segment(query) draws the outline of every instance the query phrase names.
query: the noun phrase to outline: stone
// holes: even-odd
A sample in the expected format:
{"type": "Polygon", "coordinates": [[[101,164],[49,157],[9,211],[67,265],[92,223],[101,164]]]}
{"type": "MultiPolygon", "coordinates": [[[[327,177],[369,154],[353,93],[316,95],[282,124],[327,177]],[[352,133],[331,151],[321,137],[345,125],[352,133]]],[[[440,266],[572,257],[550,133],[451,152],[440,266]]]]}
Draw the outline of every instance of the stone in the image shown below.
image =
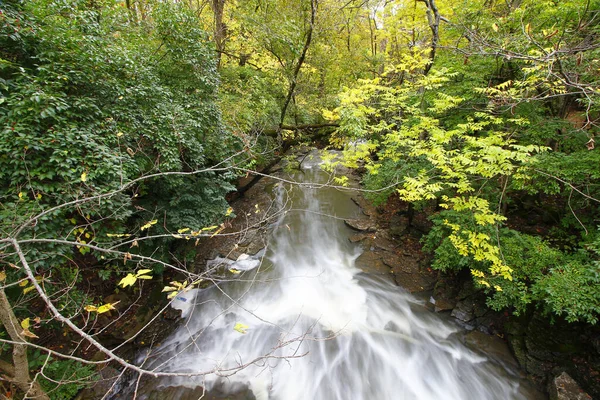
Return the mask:
{"type": "Polygon", "coordinates": [[[380,274],[389,274],[389,267],[383,263],[381,254],[377,252],[366,250],[356,259],[355,263],[356,267],[368,273],[380,274]]]}
{"type": "Polygon", "coordinates": [[[369,238],[372,238],[372,235],[364,233],[358,233],[349,237],[349,241],[352,243],[357,243],[369,238]]]}
{"type": "Polygon", "coordinates": [[[592,400],[592,397],[583,391],[575,380],[565,372],[563,372],[552,380],[549,385],[549,396],[550,400],[592,400]]]}
{"type": "Polygon", "coordinates": [[[451,316],[460,320],[464,322],[468,322],[474,319],[475,315],[474,314],[474,303],[468,299],[462,300],[457,303],[455,308],[452,311],[451,316]]]}
{"type": "Polygon", "coordinates": [[[391,235],[396,236],[401,236],[407,233],[409,229],[410,223],[409,217],[406,215],[398,215],[396,214],[391,217],[389,221],[389,231],[391,235]]]}
{"type": "Polygon", "coordinates": [[[347,226],[358,231],[367,232],[375,232],[376,228],[371,220],[367,219],[346,219],[344,221],[347,226]]]}
{"type": "Polygon", "coordinates": [[[375,217],[377,214],[376,208],[368,201],[362,196],[355,196],[357,197],[352,197],[351,199],[361,210],[364,215],[371,217],[375,217]]]}
{"type": "Polygon", "coordinates": [[[473,350],[482,352],[487,356],[498,361],[503,365],[511,366],[509,367],[514,370],[518,369],[518,364],[509,347],[502,339],[497,336],[487,334],[477,330],[473,330],[465,335],[465,344],[473,350]]]}

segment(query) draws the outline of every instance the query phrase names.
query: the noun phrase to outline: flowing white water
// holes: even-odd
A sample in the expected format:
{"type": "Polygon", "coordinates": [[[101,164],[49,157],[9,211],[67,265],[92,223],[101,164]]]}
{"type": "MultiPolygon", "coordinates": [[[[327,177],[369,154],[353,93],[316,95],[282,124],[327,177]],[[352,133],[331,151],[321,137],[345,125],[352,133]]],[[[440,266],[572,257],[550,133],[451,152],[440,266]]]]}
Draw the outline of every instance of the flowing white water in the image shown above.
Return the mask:
{"type": "Polygon", "coordinates": [[[343,218],[352,217],[353,208],[348,196],[332,191],[295,189],[294,208],[302,208],[306,212],[291,212],[278,224],[264,263],[257,269],[242,273],[236,281],[199,291],[195,299],[196,306],[188,315],[185,323],[151,358],[151,363],[164,371],[218,371],[203,378],[172,379],[167,385],[190,386],[204,385],[209,391],[214,388],[231,393],[249,388],[258,400],[449,399],[521,399],[517,380],[504,370],[463,346],[453,333],[458,329],[427,310],[419,301],[387,281],[362,273],[353,264],[360,251],[347,241],[347,230],[342,221],[321,214],[336,214],[343,218]],[[248,327],[245,334],[233,328],[239,323],[248,327]],[[338,198],[334,204],[330,197],[334,192],[338,198]]]}

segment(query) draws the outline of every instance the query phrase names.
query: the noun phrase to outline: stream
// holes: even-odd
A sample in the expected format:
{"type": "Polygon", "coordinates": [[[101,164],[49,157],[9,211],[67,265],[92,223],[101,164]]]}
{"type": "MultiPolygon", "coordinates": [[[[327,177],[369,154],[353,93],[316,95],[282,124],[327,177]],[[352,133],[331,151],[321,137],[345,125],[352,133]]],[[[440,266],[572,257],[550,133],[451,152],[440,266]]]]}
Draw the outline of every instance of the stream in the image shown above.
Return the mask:
{"type": "MultiPolygon", "coordinates": [[[[181,327],[146,359],[145,365],[161,371],[182,372],[212,372],[203,376],[165,379],[152,383],[153,388],[139,389],[138,398],[163,398],[156,394],[171,387],[205,387],[207,399],[219,398],[271,400],[448,399],[538,399],[525,389],[517,371],[464,345],[460,337],[465,333],[454,322],[430,311],[424,300],[414,297],[384,277],[363,272],[353,264],[363,249],[347,240],[352,231],[342,221],[346,218],[357,218],[361,213],[350,197],[351,193],[330,188],[291,188],[279,182],[272,190],[280,200],[290,199],[292,209],[273,226],[272,238],[259,266],[236,275],[226,282],[198,291],[181,327]]],[[[306,182],[317,182],[327,178],[314,159],[303,163],[303,172],[293,176],[306,182]]]]}

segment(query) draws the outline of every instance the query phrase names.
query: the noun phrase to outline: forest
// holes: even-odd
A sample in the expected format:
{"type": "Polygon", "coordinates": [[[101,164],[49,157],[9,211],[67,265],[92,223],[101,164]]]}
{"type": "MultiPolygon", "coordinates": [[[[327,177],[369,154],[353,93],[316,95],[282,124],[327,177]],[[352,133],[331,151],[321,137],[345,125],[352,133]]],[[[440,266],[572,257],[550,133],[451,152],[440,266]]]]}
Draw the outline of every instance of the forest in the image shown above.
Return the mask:
{"type": "MultiPolygon", "coordinates": [[[[119,353],[119,346],[99,339],[119,301],[105,301],[112,292],[140,293],[152,284],[163,290],[162,303],[207,278],[193,266],[197,250],[205,238],[223,235],[235,213],[230,206],[241,179],[268,173],[270,168],[298,146],[340,150],[342,155],[329,157],[325,169],[340,165],[358,171],[365,196],[377,207],[400,201],[411,215],[425,212],[432,226],[419,240],[431,257],[431,268],[441,274],[468,274],[492,310],[517,316],[537,311],[546,319],[595,330],[600,316],[600,154],[594,140],[600,133],[600,2],[596,0],[70,0],[6,0],[0,4],[0,352],[0,398],[70,399],[97,379],[97,369],[107,364],[142,375],[148,372],[119,353]]],[[[331,185],[344,187],[349,178],[340,174],[331,185]]],[[[592,350],[600,360],[600,333],[592,350]]]]}

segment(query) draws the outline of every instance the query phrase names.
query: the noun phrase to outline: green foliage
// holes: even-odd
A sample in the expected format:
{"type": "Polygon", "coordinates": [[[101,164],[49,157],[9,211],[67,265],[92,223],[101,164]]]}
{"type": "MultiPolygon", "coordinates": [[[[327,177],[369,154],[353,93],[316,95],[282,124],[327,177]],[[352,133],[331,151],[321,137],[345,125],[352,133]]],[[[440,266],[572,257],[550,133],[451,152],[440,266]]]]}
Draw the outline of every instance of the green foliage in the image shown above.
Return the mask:
{"type": "MultiPolygon", "coordinates": [[[[597,322],[599,291],[594,287],[595,255],[579,251],[581,235],[587,234],[597,222],[599,193],[598,158],[594,145],[598,77],[596,61],[583,65],[581,50],[592,60],[598,59],[598,49],[587,44],[599,29],[585,3],[572,1],[539,3],[523,2],[456,2],[440,6],[444,16],[463,23],[440,30],[440,42],[459,51],[448,52],[438,48],[433,68],[425,73],[430,61],[426,42],[413,41],[421,34],[429,35],[425,17],[419,20],[419,10],[386,13],[386,66],[376,78],[360,80],[340,93],[337,108],[324,113],[325,118],[339,122],[340,127],[330,140],[334,146],[346,146],[346,166],[356,166],[363,159],[367,172],[364,181],[368,189],[375,190],[396,186],[401,199],[416,204],[425,200],[434,201],[445,210],[435,216],[435,226],[425,240],[427,248],[435,254],[433,267],[443,270],[470,269],[475,282],[488,292],[490,305],[497,309],[509,307],[520,313],[534,303],[571,321],[597,322]],[[513,209],[526,192],[529,196],[551,195],[553,217],[561,224],[549,232],[561,234],[547,241],[502,227],[512,213],[527,212],[513,209]],[[547,244],[561,241],[563,252],[547,244]],[[359,150],[358,142],[368,145],[369,151],[359,150]],[[576,303],[570,310],[566,306],[569,301],[576,303]],[[573,76],[586,81],[574,83],[573,76]]],[[[387,189],[371,196],[380,204],[393,192],[387,189]]],[[[405,6],[400,0],[390,7],[405,6]]]]}
{"type": "Polygon", "coordinates": [[[588,252],[569,254],[551,247],[540,238],[504,228],[497,231],[495,227],[490,226],[484,231],[499,242],[500,256],[506,265],[511,267],[511,279],[507,280],[500,276],[487,273],[493,262],[485,259],[478,259],[472,254],[461,253],[450,238],[453,232],[447,221],[452,221],[464,227],[472,229],[477,225],[471,213],[459,212],[451,210],[441,212],[433,217],[434,227],[424,238],[425,250],[433,252],[435,257],[431,267],[444,271],[458,271],[465,268],[469,268],[477,283],[489,294],[488,305],[497,310],[511,308],[517,315],[524,312],[531,304],[540,304],[548,314],[564,315],[569,322],[582,321],[593,324],[597,322],[600,309],[600,294],[597,289],[600,270],[597,259],[597,254],[588,252]]]}
{"type": "MultiPolygon", "coordinates": [[[[109,279],[115,264],[119,264],[119,274],[139,267],[129,252],[117,257],[92,250],[85,245],[114,246],[121,235],[148,234],[144,226],[149,220],[157,220],[152,235],[165,235],[163,239],[137,244],[130,250],[170,261],[178,250],[170,233],[184,226],[196,229],[222,221],[228,206],[224,195],[233,189],[230,183],[235,175],[225,170],[232,164],[226,160],[243,147],[240,140],[222,125],[217,96],[219,82],[213,49],[195,14],[181,4],[157,3],[151,6],[144,21],[133,21],[124,4],[110,2],[33,0],[28,2],[10,2],[0,5],[0,229],[2,238],[49,240],[44,243],[21,243],[24,253],[45,292],[60,312],[76,321],[82,305],[95,303],[87,294],[79,289],[84,274],[88,278],[90,269],[97,268],[102,279],[109,279]],[[163,173],[188,173],[209,168],[220,163],[221,172],[162,176],[141,180],[123,190],[124,186],[141,177],[163,173]],[[68,207],[64,204],[99,195],[107,196],[68,207]],[[30,218],[59,206],[41,217],[30,218]]],[[[47,378],[40,381],[52,398],[72,398],[94,370],[66,360],[47,360],[37,353],[32,359],[32,369],[43,367],[47,378]],[[52,380],[72,382],[59,386],[52,380]]],[[[41,312],[38,294],[24,277],[23,268],[6,268],[7,294],[19,319],[41,312]]],[[[21,265],[15,254],[3,248],[0,258],[3,264],[21,265]]]]}
{"type": "Polygon", "coordinates": [[[75,398],[79,391],[88,386],[94,381],[95,367],[91,365],[86,365],[73,360],[63,359],[55,359],[48,355],[42,354],[39,350],[35,350],[30,358],[30,369],[37,370],[43,367],[43,376],[38,380],[41,386],[51,399],[62,400],[67,400],[75,398]]]}

